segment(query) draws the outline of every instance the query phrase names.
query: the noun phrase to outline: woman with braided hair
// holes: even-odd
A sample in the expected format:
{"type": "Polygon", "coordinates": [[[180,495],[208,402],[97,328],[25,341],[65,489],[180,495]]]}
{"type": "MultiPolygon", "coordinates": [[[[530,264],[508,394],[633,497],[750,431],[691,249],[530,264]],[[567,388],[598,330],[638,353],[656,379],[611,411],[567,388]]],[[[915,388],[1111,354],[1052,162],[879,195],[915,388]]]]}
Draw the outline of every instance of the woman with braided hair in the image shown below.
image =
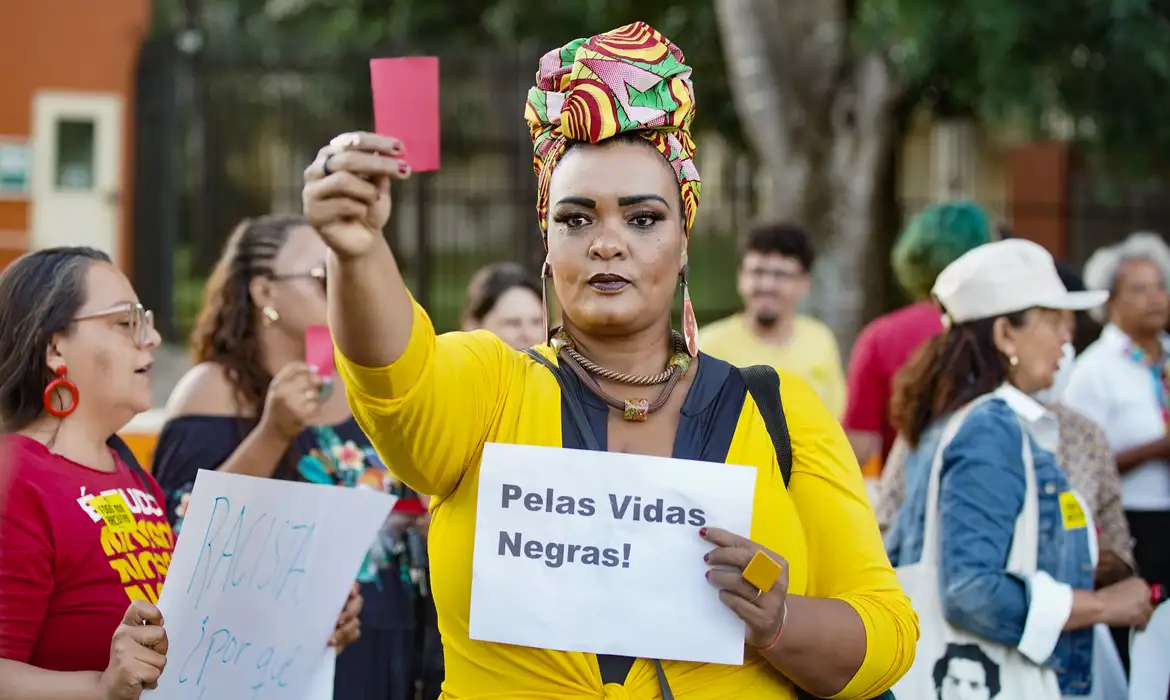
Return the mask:
{"type": "Polygon", "coordinates": [[[790,373],[780,376],[792,447],[791,479],[787,489],[763,412],[749,394],[742,371],[697,351],[693,332],[672,332],[670,310],[682,286],[684,328],[693,328],[687,284],[687,245],[701,191],[690,130],[695,109],[690,71],[680,50],[650,26],[638,23],[563,46],[544,55],[525,111],[535,145],[538,220],[563,321],[530,356],[481,331],[437,335],[425,311],[411,297],[381,231],[391,213],[391,182],[409,177],[411,153],[396,138],[366,133],[343,134],[323,149],[305,172],[304,210],[329,249],[329,320],[354,414],[388,464],[414,489],[432,496],[431,567],[446,667],[443,695],[448,698],[528,697],[651,698],[794,698],[801,694],[861,700],[885,693],[913,662],[917,620],[886,558],[856,461],[841,428],[808,385],[790,373]],[[711,593],[744,622],[746,653],[741,666],[651,660],[523,647],[471,639],[469,617],[480,460],[486,442],[601,450],[754,466],[758,471],[750,533],[703,527],[693,534],[711,545],[705,558],[711,593]],[[742,571],[755,558],[771,559],[781,573],[755,587],[742,571]],[[572,410],[583,404],[584,418],[574,423],[572,410]]]}
{"type": "MultiPolygon", "coordinates": [[[[232,234],[206,286],[204,303],[191,339],[195,366],[182,378],[171,395],[155,454],[154,472],[166,496],[166,511],[177,533],[199,469],[361,488],[392,489],[393,481],[348,411],[344,391],[305,363],[305,329],[325,323],[324,245],[301,216],[267,216],[242,222],[232,234]]],[[[413,697],[409,667],[413,638],[413,605],[409,571],[404,569],[402,538],[412,518],[395,514],[373,547],[358,578],[361,593],[352,599],[365,602],[360,616],[361,638],[338,657],[334,697],[338,700],[395,700],[413,697]]]]}

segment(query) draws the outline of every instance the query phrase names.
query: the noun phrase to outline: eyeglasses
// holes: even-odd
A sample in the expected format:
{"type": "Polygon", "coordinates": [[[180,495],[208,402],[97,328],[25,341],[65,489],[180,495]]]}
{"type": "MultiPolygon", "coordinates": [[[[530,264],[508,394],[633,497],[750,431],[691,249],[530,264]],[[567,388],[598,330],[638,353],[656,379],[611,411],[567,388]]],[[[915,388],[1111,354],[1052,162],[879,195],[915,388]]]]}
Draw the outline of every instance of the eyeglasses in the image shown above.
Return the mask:
{"type": "Polygon", "coordinates": [[[799,280],[806,277],[806,273],[783,270],[759,268],[746,268],[742,271],[753,280],[758,282],[768,280],[779,282],[783,282],[799,280]]]}
{"type": "Polygon", "coordinates": [[[318,267],[302,272],[283,274],[273,274],[268,277],[275,281],[282,281],[302,279],[308,279],[313,280],[319,283],[323,291],[326,289],[327,275],[325,268],[321,267],[318,267]]]}
{"type": "Polygon", "coordinates": [[[124,314],[125,318],[120,321],[120,325],[127,327],[137,346],[142,347],[147,344],[154,329],[154,323],[153,312],[144,308],[142,304],[126,302],[105,310],[77,316],[72,320],[76,322],[124,314]]]}

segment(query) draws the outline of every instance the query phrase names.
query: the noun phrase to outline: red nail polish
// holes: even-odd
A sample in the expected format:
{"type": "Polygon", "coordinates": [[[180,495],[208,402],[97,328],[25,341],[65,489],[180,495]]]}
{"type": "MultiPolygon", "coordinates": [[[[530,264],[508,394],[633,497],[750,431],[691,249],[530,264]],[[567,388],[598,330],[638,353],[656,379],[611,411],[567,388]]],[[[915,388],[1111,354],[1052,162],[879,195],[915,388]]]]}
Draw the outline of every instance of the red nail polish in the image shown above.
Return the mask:
{"type": "Polygon", "coordinates": [[[704,562],[708,562],[709,560],[709,554],[705,554],[703,557],[704,562]]]}
{"type": "Polygon", "coordinates": [[[702,527],[704,528],[700,528],[699,533],[701,537],[706,537],[707,533],[707,527],[702,527]]]}
{"type": "Polygon", "coordinates": [[[710,579],[712,572],[713,571],[708,570],[705,574],[705,578],[710,579]]]}
{"type": "Polygon", "coordinates": [[[410,173],[410,165],[406,163],[400,163],[399,168],[399,173],[404,176],[410,173]]]}

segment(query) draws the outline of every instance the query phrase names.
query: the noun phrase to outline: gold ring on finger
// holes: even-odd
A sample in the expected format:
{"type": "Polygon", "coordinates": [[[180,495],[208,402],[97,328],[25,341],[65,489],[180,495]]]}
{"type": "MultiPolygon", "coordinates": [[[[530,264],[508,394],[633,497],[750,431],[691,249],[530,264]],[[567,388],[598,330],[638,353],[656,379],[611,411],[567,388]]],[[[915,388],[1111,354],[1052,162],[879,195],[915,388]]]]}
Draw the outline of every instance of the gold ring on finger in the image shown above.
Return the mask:
{"type": "Polygon", "coordinates": [[[761,589],[756,588],[757,592],[756,592],[755,596],[753,596],[749,602],[754,603],[758,600],[763,593],[764,591],[761,589]]]}

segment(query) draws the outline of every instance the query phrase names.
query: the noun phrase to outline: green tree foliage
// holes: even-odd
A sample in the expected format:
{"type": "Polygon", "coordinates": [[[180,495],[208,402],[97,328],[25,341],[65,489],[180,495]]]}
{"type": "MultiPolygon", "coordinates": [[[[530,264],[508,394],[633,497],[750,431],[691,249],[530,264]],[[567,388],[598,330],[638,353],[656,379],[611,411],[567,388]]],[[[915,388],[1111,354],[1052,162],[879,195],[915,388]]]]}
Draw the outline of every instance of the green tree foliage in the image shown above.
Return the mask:
{"type": "MultiPolygon", "coordinates": [[[[198,4],[199,23],[210,35],[246,34],[249,44],[275,52],[328,56],[375,56],[428,51],[448,55],[459,50],[532,50],[535,74],[535,57],[574,38],[599,33],[638,20],[646,21],[682,46],[698,77],[699,128],[716,129],[737,140],[738,122],[728,90],[717,23],[710,0],[680,0],[669,3],[647,3],[630,0],[577,0],[573,2],[539,2],[535,0],[445,0],[439,3],[432,0],[160,0],[155,14],[179,24],[183,5],[198,4]]],[[[209,43],[215,43],[217,36],[209,36],[209,43]]]]}
{"type": "MultiPolygon", "coordinates": [[[[928,105],[939,116],[974,116],[986,122],[1008,121],[1032,129],[1035,134],[1076,138],[1090,153],[1106,156],[1110,164],[1142,169],[1154,168],[1170,140],[1170,122],[1162,105],[1170,82],[1170,0],[947,0],[844,0],[841,14],[862,49],[881,51],[905,86],[904,103],[928,105]]],[[[404,50],[530,46],[539,53],[578,35],[597,33],[641,18],[683,46],[696,70],[700,128],[715,128],[739,141],[739,127],[727,84],[720,36],[711,0],[679,0],[669,3],[648,3],[631,0],[576,0],[572,2],[512,0],[158,0],[155,13],[161,23],[182,24],[185,15],[195,14],[194,23],[214,33],[224,30],[244,33],[254,42],[304,53],[378,55],[404,50]]]]}
{"type": "Polygon", "coordinates": [[[1167,86],[1170,82],[1170,6],[1165,0],[1057,0],[1038,2],[1007,0],[866,0],[860,5],[857,38],[869,48],[884,48],[897,74],[905,81],[911,97],[928,101],[940,115],[973,115],[986,122],[1010,122],[1030,127],[1034,134],[1073,138],[1090,154],[1101,158],[1110,166],[1139,172],[1157,169],[1170,142],[1170,122],[1166,118],[1167,86]]]}

